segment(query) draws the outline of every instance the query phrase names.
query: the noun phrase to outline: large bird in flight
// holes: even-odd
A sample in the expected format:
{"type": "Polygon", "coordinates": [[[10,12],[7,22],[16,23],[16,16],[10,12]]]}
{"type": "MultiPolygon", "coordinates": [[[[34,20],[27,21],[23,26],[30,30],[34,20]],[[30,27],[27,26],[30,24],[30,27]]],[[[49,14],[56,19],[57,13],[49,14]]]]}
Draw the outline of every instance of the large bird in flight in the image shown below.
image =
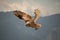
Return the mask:
{"type": "Polygon", "coordinates": [[[16,16],[20,19],[25,21],[25,26],[28,27],[36,28],[34,29],[36,30],[41,27],[41,24],[37,24],[36,21],[39,19],[40,15],[40,10],[39,9],[35,9],[34,11],[35,17],[33,18],[28,14],[24,12],[20,11],[17,10],[13,11],[15,16],[16,16]]]}

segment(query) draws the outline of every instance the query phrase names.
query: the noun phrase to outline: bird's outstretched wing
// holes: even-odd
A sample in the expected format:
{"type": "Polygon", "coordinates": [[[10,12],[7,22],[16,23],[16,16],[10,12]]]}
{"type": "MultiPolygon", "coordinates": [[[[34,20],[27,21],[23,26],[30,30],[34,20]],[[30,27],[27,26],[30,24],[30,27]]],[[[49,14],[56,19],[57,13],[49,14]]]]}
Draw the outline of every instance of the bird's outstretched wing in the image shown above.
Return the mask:
{"type": "Polygon", "coordinates": [[[35,16],[33,20],[35,22],[39,19],[40,15],[40,10],[38,9],[33,10],[36,12],[34,12],[35,16]]]}
{"type": "Polygon", "coordinates": [[[39,9],[35,9],[34,12],[35,15],[33,19],[27,22],[26,24],[28,24],[32,22],[35,22],[39,19],[40,15],[40,10],[39,9]]]}
{"type": "Polygon", "coordinates": [[[25,13],[21,11],[16,10],[14,11],[13,11],[15,16],[16,16],[20,19],[24,20],[26,22],[32,20],[32,17],[26,13],[25,13]]]}

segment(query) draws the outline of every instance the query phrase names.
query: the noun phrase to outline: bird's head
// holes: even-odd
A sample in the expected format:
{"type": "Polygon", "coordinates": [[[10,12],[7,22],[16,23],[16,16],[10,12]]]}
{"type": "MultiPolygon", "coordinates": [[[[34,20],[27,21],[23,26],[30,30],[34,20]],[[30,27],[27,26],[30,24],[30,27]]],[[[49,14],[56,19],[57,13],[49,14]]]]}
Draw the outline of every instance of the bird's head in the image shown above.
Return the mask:
{"type": "Polygon", "coordinates": [[[19,15],[17,10],[16,10],[12,12],[15,14],[13,15],[18,16],[19,15]]]}

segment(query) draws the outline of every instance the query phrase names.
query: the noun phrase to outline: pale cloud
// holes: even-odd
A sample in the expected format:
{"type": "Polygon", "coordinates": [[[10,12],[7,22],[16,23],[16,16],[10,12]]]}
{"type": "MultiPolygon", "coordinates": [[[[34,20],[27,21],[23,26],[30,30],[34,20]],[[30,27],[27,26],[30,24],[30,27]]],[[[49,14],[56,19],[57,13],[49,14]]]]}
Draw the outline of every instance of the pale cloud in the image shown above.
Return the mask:
{"type": "Polygon", "coordinates": [[[58,2],[52,4],[51,2],[51,4],[48,2],[46,3],[47,0],[45,2],[44,4],[44,2],[40,0],[42,2],[39,2],[39,0],[36,1],[32,0],[0,0],[0,11],[7,11],[20,10],[30,14],[31,15],[33,15],[34,11],[34,9],[39,8],[41,12],[41,16],[47,16],[52,15],[58,13],[60,13],[60,12],[59,5],[60,7],[60,2],[56,1],[58,2]],[[48,4],[47,5],[47,3],[48,3],[48,4]]]}

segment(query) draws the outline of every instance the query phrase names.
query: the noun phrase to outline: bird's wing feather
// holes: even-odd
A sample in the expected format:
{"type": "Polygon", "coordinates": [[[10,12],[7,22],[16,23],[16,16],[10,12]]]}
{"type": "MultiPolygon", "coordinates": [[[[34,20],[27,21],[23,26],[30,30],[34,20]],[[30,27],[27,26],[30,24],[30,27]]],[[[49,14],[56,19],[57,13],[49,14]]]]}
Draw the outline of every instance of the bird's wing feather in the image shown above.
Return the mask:
{"type": "Polygon", "coordinates": [[[32,18],[30,15],[26,14],[24,14],[23,17],[24,20],[31,20],[32,18]]]}
{"type": "Polygon", "coordinates": [[[40,16],[40,10],[39,9],[35,9],[35,13],[34,11],[35,16],[33,20],[34,20],[35,23],[39,18],[40,16]]]}
{"type": "Polygon", "coordinates": [[[24,12],[16,10],[15,12],[14,10],[15,16],[19,17],[17,18],[22,18],[25,22],[31,20],[32,18],[30,15],[24,12]]]}

